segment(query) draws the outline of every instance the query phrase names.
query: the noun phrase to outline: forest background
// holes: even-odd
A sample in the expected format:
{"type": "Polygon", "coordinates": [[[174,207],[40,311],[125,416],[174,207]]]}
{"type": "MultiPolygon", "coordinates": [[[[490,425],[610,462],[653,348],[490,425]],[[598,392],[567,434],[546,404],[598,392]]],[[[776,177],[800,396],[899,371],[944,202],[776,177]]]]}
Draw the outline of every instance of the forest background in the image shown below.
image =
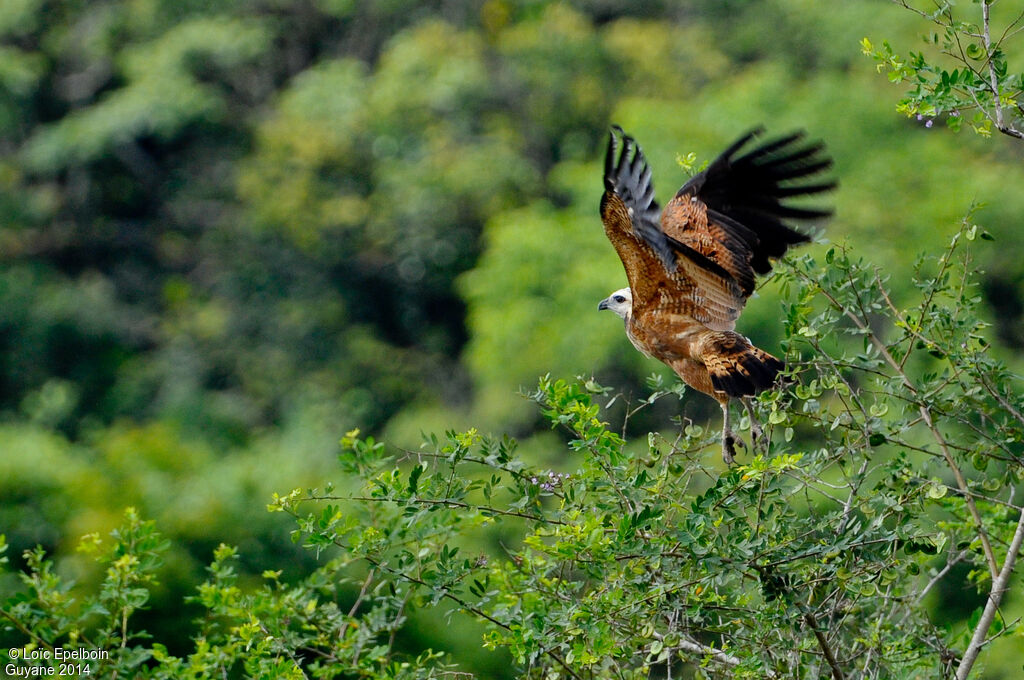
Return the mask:
{"type": "MultiPolygon", "coordinates": [[[[23,551],[42,545],[64,574],[86,585],[99,577],[75,547],[81,535],[116,528],[130,505],[172,541],[140,625],[174,651],[184,649],[199,605],[185,605],[220,543],[239,546],[239,573],[253,580],[268,569],[294,579],[316,567],[317,556],[290,541],[291,519],[264,511],[272,493],[339,480],[338,440],[355,427],[399,447],[418,447],[422,433],[469,427],[517,436],[523,456],[555,468],[567,465],[561,440],[521,395],[542,376],[588,376],[642,399],[646,375],[671,373],[632,350],[617,319],[596,312],[596,303],[625,280],[598,221],[601,161],[610,123],[619,123],[645,147],[662,200],[686,180],[686,154],[705,160],[742,132],[762,123],[775,134],[799,128],[827,142],[841,184],[822,241],[844,243],[886,271],[896,298],[912,293],[910,265],[924,249],[945,244],[973,203],[991,238],[976,249],[993,353],[1019,370],[1024,337],[1024,261],[1017,246],[1024,207],[1024,145],[1006,136],[950,132],[942,120],[896,113],[901,94],[862,52],[861,38],[914,50],[931,27],[895,3],[863,0],[465,2],[315,0],[246,2],[9,0],[0,9],[0,523],[14,568],[24,567],[23,551]]],[[[470,668],[495,676],[507,666],[500,655],[484,653],[466,622],[444,627],[413,620],[407,647],[449,648],[470,668]]],[[[659,402],[630,421],[629,434],[672,429],[674,415],[715,424],[719,412],[711,400],[691,396],[659,402]]],[[[777,348],[782,335],[778,291],[768,285],[749,304],[740,329],[762,347],[777,348]]],[[[954,626],[984,598],[963,582],[933,595],[935,617],[954,626]]],[[[986,677],[1011,679],[1020,667],[994,659],[986,677]]],[[[1012,20],[1024,7],[1005,0],[998,8],[1012,20]]],[[[19,589],[14,575],[4,575],[0,596],[19,589]]],[[[1010,596],[1006,611],[1024,613],[1024,601],[1010,596]]]]}

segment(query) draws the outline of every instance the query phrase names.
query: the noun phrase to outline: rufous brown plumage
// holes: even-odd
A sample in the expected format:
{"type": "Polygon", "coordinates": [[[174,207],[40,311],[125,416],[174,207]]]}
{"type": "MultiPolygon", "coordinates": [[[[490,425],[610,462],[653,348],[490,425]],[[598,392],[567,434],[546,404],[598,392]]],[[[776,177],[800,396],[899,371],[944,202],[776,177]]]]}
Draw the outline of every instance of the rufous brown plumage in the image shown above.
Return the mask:
{"type": "Polygon", "coordinates": [[[774,384],[784,362],[756,347],[733,329],[739,316],[755,287],[756,275],[770,273],[773,260],[782,256],[790,247],[811,240],[787,222],[827,218],[830,210],[793,206],[786,199],[833,190],[835,181],[819,178],[832,164],[821,143],[807,143],[799,132],[762,143],[739,155],[762,130],[747,132],[680,188],[662,211],[655,200],[650,167],[635,140],[614,125],[608,146],[600,211],[606,233],[623,263],[629,286],[603,300],[598,309],[610,309],[623,318],[628,338],[639,351],[669,365],[688,385],[715,398],[723,409],[722,455],[728,464],[733,461],[735,436],[730,427],[729,400],[739,398],[749,411],[755,440],[760,433],[749,398],[774,384]]]}

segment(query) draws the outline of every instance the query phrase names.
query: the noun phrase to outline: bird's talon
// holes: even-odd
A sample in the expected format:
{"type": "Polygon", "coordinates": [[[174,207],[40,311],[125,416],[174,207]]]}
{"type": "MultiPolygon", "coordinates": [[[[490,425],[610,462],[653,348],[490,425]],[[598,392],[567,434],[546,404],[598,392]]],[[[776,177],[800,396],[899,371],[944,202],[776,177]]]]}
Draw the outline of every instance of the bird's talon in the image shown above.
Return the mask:
{"type": "Polygon", "coordinates": [[[763,434],[763,430],[756,422],[752,421],[751,424],[751,444],[753,448],[757,448],[759,442],[762,441],[763,434]]]}
{"type": "Polygon", "coordinates": [[[733,464],[735,460],[735,439],[730,435],[723,438],[722,451],[723,460],[726,464],[728,466],[733,464]]]}

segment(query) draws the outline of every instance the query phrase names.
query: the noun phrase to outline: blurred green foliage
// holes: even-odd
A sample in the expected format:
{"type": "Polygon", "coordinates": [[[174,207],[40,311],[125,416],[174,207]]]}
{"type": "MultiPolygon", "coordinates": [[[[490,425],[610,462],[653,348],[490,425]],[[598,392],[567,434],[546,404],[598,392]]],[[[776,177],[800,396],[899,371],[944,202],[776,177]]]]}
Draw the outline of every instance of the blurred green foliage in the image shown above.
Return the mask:
{"type": "MultiPolygon", "coordinates": [[[[176,596],[193,590],[218,543],[238,544],[245,575],[280,566],[299,575],[313,560],[280,537],[283,524],[257,510],[273,490],[322,484],[336,452],[338,433],[357,427],[413,447],[423,432],[466,423],[520,435],[524,452],[540,456],[553,437],[516,391],[542,374],[589,374],[638,394],[651,370],[670,375],[632,350],[615,320],[596,313],[596,302],[625,281],[597,220],[601,152],[612,120],[636,135],[651,161],[662,200],[687,178],[676,157],[708,158],[742,131],[762,122],[775,133],[802,127],[829,144],[842,185],[824,239],[846,240],[890,273],[896,301],[911,293],[909,265],[918,252],[944,237],[973,201],[988,204],[979,218],[1001,246],[978,250],[995,351],[1013,361],[1024,343],[1024,262],[1014,247],[1024,207],[1022,149],[1007,138],[956,137],[894,113],[899,95],[860,53],[863,36],[911,50],[928,27],[898,6],[864,0],[825,4],[810,0],[576,1],[255,0],[251,2],[15,0],[0,6],[0,523],[16,563],[24,550],[41,544],[73,577],[95,578],[73,549],[78,535],[113,530],[127,504],[156,521],[172,543],[152,608],[156,635],[182,645],[176,596]]],[[[744,313],[740,330],[768,348],[781,341],[779,292],[767,285],[744,313]]],[[[678,405],[663,400],[634,420],[635,431],[672,427],[670,416],[706,417],[715,411],[696,397],[678,405]]],[[[1002,0],[992,18],[1004,27],[1024,5],[1002,0]]],[[[1008,46],[1010,68],[1021,62],[1008,46]]]]}

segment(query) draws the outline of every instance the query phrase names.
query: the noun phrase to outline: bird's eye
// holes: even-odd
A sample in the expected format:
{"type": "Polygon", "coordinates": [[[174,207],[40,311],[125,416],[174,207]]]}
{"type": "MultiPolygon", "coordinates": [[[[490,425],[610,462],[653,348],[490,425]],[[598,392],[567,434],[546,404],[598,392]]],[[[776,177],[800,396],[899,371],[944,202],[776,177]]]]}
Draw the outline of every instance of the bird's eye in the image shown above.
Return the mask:
{"type": "Polygon", "coordinates": [[[617,303],[621,303],[625,302],[625,297],[621,295],[614,295],[613,300],[617,303]]]}

